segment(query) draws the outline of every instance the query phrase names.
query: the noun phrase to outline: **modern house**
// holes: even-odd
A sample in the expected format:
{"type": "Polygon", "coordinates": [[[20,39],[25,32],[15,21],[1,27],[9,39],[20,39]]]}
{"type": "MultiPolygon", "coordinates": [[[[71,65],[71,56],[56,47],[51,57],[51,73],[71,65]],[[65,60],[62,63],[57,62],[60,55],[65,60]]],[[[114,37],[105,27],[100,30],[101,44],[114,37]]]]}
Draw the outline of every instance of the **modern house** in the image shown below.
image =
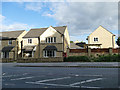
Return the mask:
{"type": "Polygon", "coordinates": [[[1,51],[0,54],[1,58],[9,58],[10,60],[10,58],[14,59],[12,58],[16,59],[19,55],[21,52],[21,44],[22,38],[26,33],[26,31],[25,30],[22,30],[18,31],[14,31],[0,32],[0,43],[1,41],[0,50],[1,51]]]}
{"type": "Polygon", "coordinates": [[[103,27],[101,26],[99,26],[96,30],[89,35],[87,39],[88,40],[88,44],[86,44],[88,47],[93,48],[99,48],[97,47],[102,48],[115,48],[115,35],[103,27]]]}
{"type": "Polygon", "coordinates": [[[23,38],[22,54],[23,57],[41,58],[63,58],[63,55],[66,55],[67,51],[67,50],[70,46],[70,41],[69,34],[67,28],[67,26],[61,26],[57,27],[49,26],[51,27],[43,28],[31,29],[23,38]]]}

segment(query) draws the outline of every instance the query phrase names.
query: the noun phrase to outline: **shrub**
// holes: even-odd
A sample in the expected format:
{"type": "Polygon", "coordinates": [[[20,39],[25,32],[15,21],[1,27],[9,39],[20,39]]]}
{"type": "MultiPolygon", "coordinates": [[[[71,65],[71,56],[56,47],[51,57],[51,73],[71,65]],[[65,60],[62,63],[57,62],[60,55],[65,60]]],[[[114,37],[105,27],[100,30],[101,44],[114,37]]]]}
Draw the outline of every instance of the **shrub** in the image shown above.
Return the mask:
{"type": "Polygon", "coordinates": [[[80,56],[70,56],[66,58],[64,58],[64,61],[67,62],[120,62],[120,55],[114,55],[116,54],[112,55],[106,55],[104,56],[102,55],[98,57],[94,57],[80,56]]]}
{"type": "Polygon", "coordinates": [[[106,55],[108,56],[103,56],[95,58],[95,60],[93,61],[98,62],[120,62],[120,55],[106,55]]]}
{"type": "Polygon", "coordinates": [[[86,56],[70,56],[66,58],[63,60],[66,62],[90,62],[89,58],[86,56]]]}

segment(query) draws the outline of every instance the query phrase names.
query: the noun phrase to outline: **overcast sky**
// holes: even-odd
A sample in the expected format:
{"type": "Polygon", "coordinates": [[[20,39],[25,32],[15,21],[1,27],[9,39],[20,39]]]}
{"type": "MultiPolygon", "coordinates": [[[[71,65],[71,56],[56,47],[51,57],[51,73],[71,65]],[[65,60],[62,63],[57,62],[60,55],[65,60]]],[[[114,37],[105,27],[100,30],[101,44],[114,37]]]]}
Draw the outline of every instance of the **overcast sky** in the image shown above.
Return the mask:
{"type": "MultiPolygon", "coordinates": [[[[53,26],[57,26],[66,25],[68,26],[68,30],[70,35],[70,39],[74,41],[77,40],[82,41],[86,41],[86,37],[98,27],[101,25],[105,28],[110,31],[116,35],[118,34],[118,3],[116,2],[35,2],[24,2],[20,3],[16,2],[3,2],[2,5],[2,14],[0,14],[0,23],[2,23],[2,30],[4,31],[17,30],[21,30],[23,29],[28,30],[32,28],[37,28],[53,26]]],[[[1,30],[1,26],[0,28],[1,30]]]]}

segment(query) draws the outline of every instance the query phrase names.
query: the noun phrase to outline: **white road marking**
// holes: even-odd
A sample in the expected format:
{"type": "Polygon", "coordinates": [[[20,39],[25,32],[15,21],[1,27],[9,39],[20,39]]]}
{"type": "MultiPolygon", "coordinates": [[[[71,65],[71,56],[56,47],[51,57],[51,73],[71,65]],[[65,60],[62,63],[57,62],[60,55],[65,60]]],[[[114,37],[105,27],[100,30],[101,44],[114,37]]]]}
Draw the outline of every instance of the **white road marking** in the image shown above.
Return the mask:
{"type": "Polygon", "coordinates": [[[81,86],[81,88],[101,88],[99,87],[93,87],[85,86],[81,86]]]}
{"type": "Polygon", "coordinates": [[[79,86],[73,86],[67,85],[57,84],[53,84],[45,83],[33,82],[27,82],[25,83],[34,84],[39,84],[52,86],[57,86],[70,87],[81,87],[79,86]]]}
{"type": "Polygon", "coordinates": [[[9,80],[21,80],[33,78],[35,77],[25,77],[21,78],[11,79],[9,80]]]}
{"type": "MultiPolygon", "coordinates": [[[[81,77],[81,76],[86,76],[86,77],[102,77],[103,75],[73,75],[74,76],[78,77],[78,76],[81,77]]],[[[71,74],[72,75],[72,74],[71,74]]]]}
{"type": "Polygon", "coordinates": [[[43,76],[32,76],[30,77],[24,77],[11,79],[9,80],[21,80],[34,78],[39,77],[45,77],[43,76]]]}
{"type": "Polygon", "coordinates": [[[42,82],[53,81],[59,80],[66,79],[72,78],[70,77],[64,77],[60,78],[48,79],[39,81],[35,81],[40,83],[42,82]]]}
{"type": "Polygon", "coordinates": [[[1,76],[4,77],[11,77],[18,76],[22,76],[20,75],[9,75],[7,76],[1,76]]]}
{"type": "Polygon", "coordinates": [[[32,84],[37,84],[41,85],[39,84],[43,85],[54,86],[68,87],[70,87],[81,88],[79,87],[84,88],[101,88],[99,87],[95,87],[83,86],[74,86],[68,85],[56,84],[44,83],[32,82],[27,82],[25,83],[32,84]]]}
{"type": "Polygon", "coordinates": [[[13,77],[20,76],[24,76],[28,74],[26,73],[21,74],[23,75],[13,75],[1,76],[4,77],[13,77]]]}
{"type": "Polygon", "coordinates": [[[91,82],[95,81],[102,80],[102,78],[95,78],[97,79],[92,79],[79,82],[77,82],[69,85],[71,85],[72,86],[85,83],[91,82]]]}

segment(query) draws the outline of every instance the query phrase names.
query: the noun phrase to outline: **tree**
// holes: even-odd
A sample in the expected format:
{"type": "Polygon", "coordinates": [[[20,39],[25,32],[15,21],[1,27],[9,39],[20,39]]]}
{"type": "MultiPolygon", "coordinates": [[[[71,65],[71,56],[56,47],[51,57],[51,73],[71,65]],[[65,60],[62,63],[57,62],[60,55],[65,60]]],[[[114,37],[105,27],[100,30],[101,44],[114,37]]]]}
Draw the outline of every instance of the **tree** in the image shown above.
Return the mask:
{"type": "Polygon", "coordinates": [[[73,41],[70,41],[70,43],[73,43],[73,41]]]}
{"type": "Polygon", "coordinates": [[[120,38],[119,36],[116,42],[119,47],[120,47],[120,38]]]}

